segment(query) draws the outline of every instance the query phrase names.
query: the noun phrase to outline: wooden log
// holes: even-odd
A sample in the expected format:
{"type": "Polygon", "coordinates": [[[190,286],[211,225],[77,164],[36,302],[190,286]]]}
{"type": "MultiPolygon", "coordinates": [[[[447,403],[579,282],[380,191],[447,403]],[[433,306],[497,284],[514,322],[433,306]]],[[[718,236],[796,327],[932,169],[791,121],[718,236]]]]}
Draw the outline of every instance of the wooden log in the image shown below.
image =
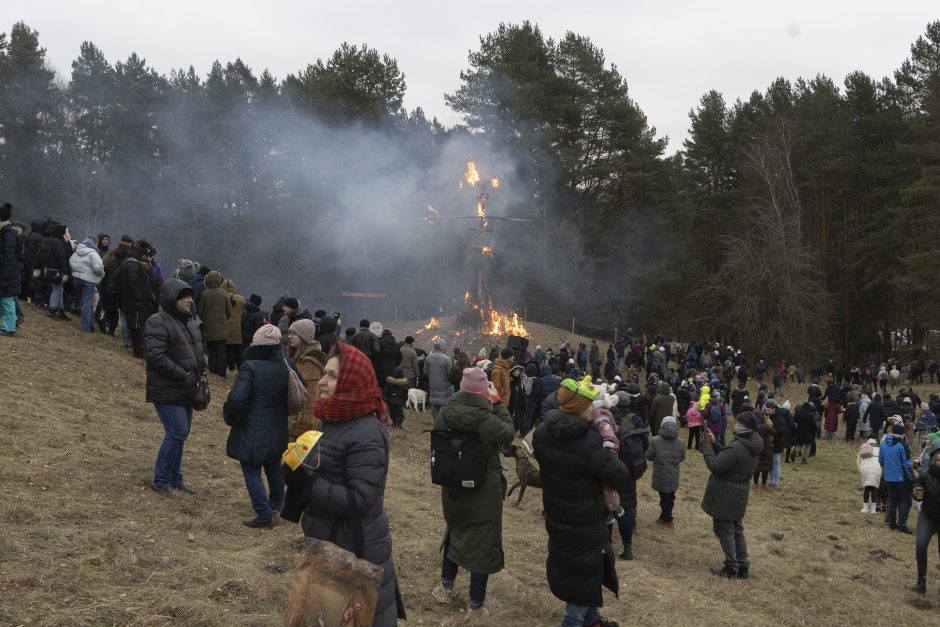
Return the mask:
{"type": "Polygon", "coordinates": [[[360,559],[353,553],[345,550],[333,543],[306,537],[291,585],[285,617],[285,624],[289,627],[367,627],[372,625],[379,591],[383,579],[384,571],[382,567],[360,559]]]}

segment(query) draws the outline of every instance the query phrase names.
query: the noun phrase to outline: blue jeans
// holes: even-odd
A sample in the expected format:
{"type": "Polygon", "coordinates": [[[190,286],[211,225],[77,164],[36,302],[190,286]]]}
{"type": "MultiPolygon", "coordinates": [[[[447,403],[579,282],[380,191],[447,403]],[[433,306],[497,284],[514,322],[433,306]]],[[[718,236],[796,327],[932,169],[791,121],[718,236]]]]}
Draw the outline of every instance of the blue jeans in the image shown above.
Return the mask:
{"type": "Polygon", "coordinates": [[[74,278],[76,290],[80,296],[81,308],[80,331],[91,331],[94,323],[94,307],[93,303],[97,288],[95,284],[80,278],[74,278]]]}
{"type": "Polygon", "coordinates": [[[594,625],[597,621],[599,617],[599,613],[596,607],[579,606],[571,604],[566,604],[564,617],[560,627],[582,627],[585,625],[594,625]]]}
{"type": "MultiPolygon", "coordinates": [[[[470,579],[469,604],[471,608],[478,608],[484,605],[486,595],[488,580],[488,574],[470,572],[470,579]]],[[[441,576],[441,582],[447,589],[452,589],[458,573],[458,565],[446,557],[446,550],[442,561],[441,576]]]]}
{"type": "Polygon", "coordinates": [[[241,467],[248,492],[252,502],[252,506],[258,518],[269,520],[283,507],[285,496],[285,484],[281,469],[281,459],[262,465],[254,465],[241,462],[241,467]],[[270,494],[266,491],[261,475],[262,469],[267,477],[270,494]]]}
{"type": "Polygon", "coordinates": [[[771,486],[778,486],[781,478],[781,463],[782,453],[773,453],[773,466],[769,481],[771,486]]]}
{"type": "Polygon", "coordinates": [[[131,337],[126,316],[124,310],[120,308],[119,314],[119,318],[120,324],[123,343],[124,346],[127,347],[131,346],[131,337]]]}
{"type": "Polygon", "coordinates": [[[622,543],[625,547],[632,544],[632,539],[636,529],[637,507],[624,507],[626,514],[617,520],[618,529],[621,537],[622,543]]]}
{"type": "Polygon", "coordinates": [[[15,297],[4,297],[0,299],[0,320],[2,320],[2,330],[9,333],[14,333],[16,328],[16,323],[17,319],[15,297]]]}
{"type": "Polygon", "coordinates": [[[52,284],[51,289],[51,294],[49,300],[49,309],[64,309],[64,304],[63,291],[64,287],[62,282],[52,284]]]}
{"type": "Polygon", "coordinates": [[[156,489],[164,489],[183,485],[183,477],[181,471],[181,462],[184,444],[189,434],[192,421],[193,408],[192,404],[182,405],[160,404],[153,404],[164,428],[165,434],[157,456],[152,487],[156,489]]]}

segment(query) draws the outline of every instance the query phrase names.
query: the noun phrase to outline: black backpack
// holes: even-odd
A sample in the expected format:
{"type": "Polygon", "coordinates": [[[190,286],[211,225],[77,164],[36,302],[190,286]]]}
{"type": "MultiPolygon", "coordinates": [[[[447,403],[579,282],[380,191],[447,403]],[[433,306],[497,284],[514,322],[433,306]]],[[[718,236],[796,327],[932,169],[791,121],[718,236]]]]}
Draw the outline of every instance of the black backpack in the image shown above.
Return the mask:
{"type": "Polygon", "coordinates": [[[631,479],[635,481],[642,477],[648,467],[645,455],[648,443],[648,438],[646,429],[632,428],[632,414],[628,414],[623,420],[627,430],[621,431],[619,457],[630,472],[631,479]]]}
{"type": "Polygon", "coordinates": [[[425,430],[431,434],[431,475],[432,483],[443,487],[473,489],[481,487],[485,483],[490,452],[477,431],[462,431],[447,429],[425,430]]]}

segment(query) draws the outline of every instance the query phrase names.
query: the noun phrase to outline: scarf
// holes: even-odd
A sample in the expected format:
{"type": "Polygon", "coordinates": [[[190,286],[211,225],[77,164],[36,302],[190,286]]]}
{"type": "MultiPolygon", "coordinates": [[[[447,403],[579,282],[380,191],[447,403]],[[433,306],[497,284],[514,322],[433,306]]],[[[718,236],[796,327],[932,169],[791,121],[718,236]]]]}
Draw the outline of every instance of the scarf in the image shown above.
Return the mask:
{"type": "Polygon", "coordinates": [[[327,422],[334,422],[352,420],[374,412],[387,428],[389,424],[389,410],[382,397],[382,392],[378,385],[372,364],[362,351],[346,343],[337,343],[340,354],[340,369],[336,389],[333,395],[326,399],[318,397],[313,404],[312,412],[315,417],[327,422]]]}

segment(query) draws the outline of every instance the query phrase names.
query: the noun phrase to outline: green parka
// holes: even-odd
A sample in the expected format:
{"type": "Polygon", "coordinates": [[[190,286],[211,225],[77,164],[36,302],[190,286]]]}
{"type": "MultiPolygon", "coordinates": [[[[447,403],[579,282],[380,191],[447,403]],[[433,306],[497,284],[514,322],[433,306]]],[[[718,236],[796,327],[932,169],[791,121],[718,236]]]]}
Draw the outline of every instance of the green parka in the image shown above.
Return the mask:
{"type": "Polygon", "coordinates": [[[496,573],[503,569],[502,528],[503,502],[507,486],[500,459],[499,447],[513,442],[514,427],[506,406],[501,402],[494,405],[481,396],[458,391],[439,412],[434,424],[435,429],[473,430],[478,432],[482,440],[490,445],[490,454],[487,469],[487,479],[481,487],[473,489],[441,487],[441,498],[446,527],[442,548],[449,559],[470,572],[484,574],[496,573]]]}
{"type": "Polygon", "coordinates": [[[202,331],[205,341],[226,341],[229,335],[228,321],[232,311],[232,307],[229,296],[221,287],[223,279],[219,272],[211,271],[205,278],[206,289],[200,297],[198,305],[198,314],[203,324],[202,331]]]}

